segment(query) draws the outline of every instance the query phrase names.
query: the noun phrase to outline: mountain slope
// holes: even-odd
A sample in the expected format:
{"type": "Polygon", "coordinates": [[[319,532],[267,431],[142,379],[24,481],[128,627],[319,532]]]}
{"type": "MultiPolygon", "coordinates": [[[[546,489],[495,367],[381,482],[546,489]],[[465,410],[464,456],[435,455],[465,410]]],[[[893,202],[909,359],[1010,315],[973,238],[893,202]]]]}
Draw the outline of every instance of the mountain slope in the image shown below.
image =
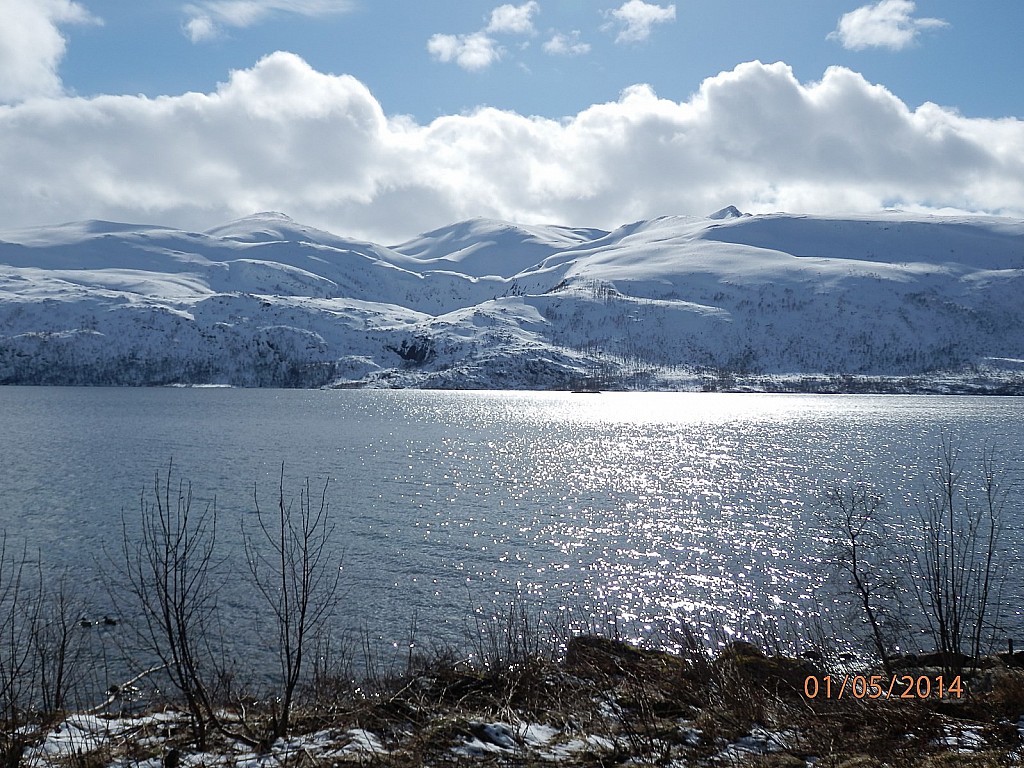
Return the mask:
{"type": "Polygon", "coordinates": [[[594,229],[574,229],[552,226],[537,226],[529,227],[486,219],[472,219],[454,225],[429,232],[391,249],[416,259],[424,268],[449,269],[473,276],[491,275],[509,277],[528,269],[554,253],[578,247],[609,233],[594,229]]]}
{"type": "Polygon", "coordinates": [[[806,377],[915,377],[913,386],[937,388],[940,380],[998,388],[1024,380],[1024,221],[983,217],[931,217],[896,212],[841,218],[776,214],[750,217],[730,207],[704,218],[675,216],[627,224],[611,232],[551,226],[522,226],[480,218],[455,224],[392,247],[346,239],[273,213],[256,214],[197,234],[165,227],[90,221],[0,233],[0,382],[80,384],[222,383],[248,386],[319,386],[562,387],[597,377],[606,386],[680,387],[749,385],[804,386],[806,377]]]}

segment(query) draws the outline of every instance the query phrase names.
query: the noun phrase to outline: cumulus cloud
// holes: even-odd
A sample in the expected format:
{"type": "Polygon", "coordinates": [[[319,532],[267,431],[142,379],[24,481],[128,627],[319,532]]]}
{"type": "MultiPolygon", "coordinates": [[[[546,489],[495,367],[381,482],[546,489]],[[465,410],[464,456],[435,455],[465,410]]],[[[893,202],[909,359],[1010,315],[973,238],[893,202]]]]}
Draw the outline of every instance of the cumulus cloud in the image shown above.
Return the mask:
{"type": "Polygon", "coordinates": [[[186,17],[184,31],[194,43],[217,37],[224,27],[244,28],[262,22],[275,13],[290,13],[310,17],[317,17],[345,13],[353,8],[354,0],[205,0],[197,3],[191,3],[184,6],[186,17]]]}
{"type": "Polygon", "coordinates": [[[641,0],[629,0],[618,8],[605,12],[618,23],[620,30],[616,38],[617,43],[641,42],[649,37],[654,26],[676,20],[676,8],[674,3],[664,7],[641,0]]]}
{"type": "Polygon", "coordinates": [[[865,5],[843,15],[840,19],[836,30],[829,34],[828,38],[837,40],[847,49],[860,50],[870,47],[884,47],[893,50],[901,50],[913,44],[921,31],[948,26],[948,22],[935,18],[914,18],[915,4],[912,0],[879,0],[875,3],[865,5]]]}
{"type": "Polygon", "coordinates": [[[435,34],[428,40],[427,50],[438,62],[451,62],[468,71],[477,71],[485,69],[502,58],[504,51],[492,34],[531,35],[537,33],[531,18],[540,11],[539,3],[533,0],[519,5],[505,4],[492,9],[487,26],[472,34],[435,34]]]}
{"type": "Polygon", "coordinates": [[[627,221],[669,213],[705,214],[730,203],[749,211],[845,212],[886,207],[973,210],[1024,216],[1024,121],[976,119],[928,103],[913,110],[886,89],[845,68],[829,68],[819,82],[800,83],[786,64],[751,62],[707,79],[687,102],[665,100],[644,84],[629,88],[615,100],[558,120],[487,108],[420,123],[409,117],[388,117],[370,91],[354,77],[322,74],[291,53],[274,53],[248,69],[236,71],[213,92],[151,98],[132,96],[37,99],[0,109],[0,228],[90,218],[153,222],[198,229],[259,210],[281,210],[306,223],[380,242],[398,242],[417,232],[476,215],[524,221],[612,227],[627,221]]]}
{"type": "Polygon", "coordinates": [[[559,33],[554,33],[550,39],[543,44],[543,50],[547,53],[553,55],[573,56],[587,54],[591,48],[590,44],[580,41],[580,30],[573,30],[569,34],[559,33]]]}
{"type": "Polygon", "coordinates": [[[454,62],[460,67],[468,71],[476,71],[485,69],[501,58],[502,50],[495,40],[482,32],[467,35],[434,34],[428,41],[427,49],[436,60],[443,62],[454,62]]]}
{"type": "Polygon", "coordinates": [[[534,0],[530,1],[518,6],[510,4],[501,5],[492,10],[489,23],[486,28],[486,32],[512,34],[535,34],[532,18],[540,9],[539,3],[534,0]]]}
{"type": "Polygon", "coordinates": [[[99,19],[90,14],[83,6],[70,0],[0,0],[0,102],[14,102],[38,96],[53,96],[62,92],[62,83],[57,69],[66,51],[66,40],[59,27],[66,24],[100,23],[99,19]]]}

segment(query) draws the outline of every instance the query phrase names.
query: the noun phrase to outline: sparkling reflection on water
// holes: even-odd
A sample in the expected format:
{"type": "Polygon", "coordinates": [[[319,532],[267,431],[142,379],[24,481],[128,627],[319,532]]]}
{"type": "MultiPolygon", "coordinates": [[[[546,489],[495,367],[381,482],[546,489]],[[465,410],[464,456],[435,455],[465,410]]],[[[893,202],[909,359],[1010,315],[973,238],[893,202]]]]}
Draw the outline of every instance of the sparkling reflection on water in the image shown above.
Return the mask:
{"type": "MultiPolygon", "coordinates": [[[[415,617],[422,640],[460,642],[474,607],[486,614],[508,604],[511,595],[525,595],[549,614],[597,626],[613,625],[628,638],[687,625],[708,636],[721,627],[741,635],[780,621],[799,632],[806,616],[832,610],[824,585],[825,531],[819,521],[820,494],[833,481],[867,482],[884,493],[894,512],[913,514],[941,435],[957,434],[966,446],[992,445],[1012,472],[1024,454],[1024,401],[1004,398],[696,394],[206,390],[42,389],[0,388],[3,440],[0,468],[0,527],[41,549],[43,559],[72,568],[78,582],[102,594],[102,552],[117,544],[122,509],[131,523],[141,489],[171,458],[202,500],[216,495],[229,566],[237,576],[222,587],[221,603],[228,622],[254,631],[238,633],[235,642],[257,644],[264,634],[236,539],[241,520],[252,515],[254,485],[262,500],[273,501],[282,461],[291,493],[306,476],[317,490],[327,478],[344,556],[344,625],[398,643],[415,617]]],[[[1009,520],[1008,547],[1019,547],[1021,519],[1009,520]]],[[[1020,496],[1007,507],[1019,516],[1020,496]]],[[[913,535],[897,525],[893,536],[913,535]]],[[[1013,548],[1018,575],[1022,554],[1013,548]]]]}

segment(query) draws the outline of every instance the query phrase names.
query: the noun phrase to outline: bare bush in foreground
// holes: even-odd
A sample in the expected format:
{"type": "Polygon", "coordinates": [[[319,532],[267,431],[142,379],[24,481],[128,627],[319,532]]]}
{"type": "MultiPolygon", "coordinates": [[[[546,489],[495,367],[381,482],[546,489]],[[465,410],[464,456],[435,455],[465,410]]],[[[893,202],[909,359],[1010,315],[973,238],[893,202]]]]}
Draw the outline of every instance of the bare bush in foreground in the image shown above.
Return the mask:
{"type": "Polygon", "coordinates": [[[959,671],[967,658],[977,659],[990,643],[1001,612],[1001,591],[1007,571],[1000,555],[1001,536],[1004,530],[1003,508],[1007,490],[997,469],[993,451],[985,451],[980,461],[981,477],[973,483],[965,471],[961,448],[952,438],[944,437],[937,451],[936,464],[929,476],[930,488],[925,502],[920,510],[921,540],[913,553],[916,570],[915,593],[931,635],[948,669],[959,671]]]}
{"type": "Polygon", "coordinates": [[[307,664],[309,652],[317,642],[323,642],[328,623],[339,601],[340,563],[334,560],[332,536],[334,527],[330,517],[327,499],[328,482],[324,485],[318,504],[314,506],[308,478],[300,491],[298,507],[285,499],[284,468],[282,464],[276,512],[263,512],[254,488],[254,501],[258,531],[243,531],[243,539],[248,563],[254,584],[271,610],[277,631],[277,652],[281,673],[280,709],[275,713],[271,736],[281,737],[287,734],[296,690],[307,664]]]}
{"type": "Polygon", "coordinates": [[[215,719],[210,687],[215,676],[214,652],[211,646],[211,629],[217,607],[213,580],[216,575],[215,549],[217,518],[215,501],[199,512],[194,511],[191,485],[180,481],[173,486],[170,466],[162,483],[158,472],[154,482],[152,502],[143,494],[140,504],[141,533],[137,542],[132,539],[125,520],[122,529],[122,567],[129,593],[133,597],[142,619],[138,630],[143,649],[161,662],[173,685],[181,695],[190,716],[193,734],[199,749],[205,749],[209,725],[215,719]]]}
{"type": "Polygon", "coordinates": [[[898,613],[899,583],[893,577],[890,566],[893,554],[890,544],[892,536],[884,518],[886,509],[883,498],[863,484],[847,485],[835,484],[825,490],[823,519],[833,537],[830,544],[832,562],[844,580],[870,632],[869,642],[888,674],[892,674],[891,657],[899,627],[897,617],[890,608],[895,605],[898,613]]]}
{"type": "Polygon", "coordinates": [[[42,588],[40,592],[41,600],[38,610],[34,612],[34,622],[31,629],[31,643],[37,681],[37,703],[45,717],[51,717],[81,703],[73,700],[76,692],[80,691],[87,666],[90,664],[87,636],[78,618],[86,613],[86,602],[77,595],[66,573],[59,576],[52,588],[42,588]]]}
{"type": "Polygon", "coordinates": [[[54,586],[48,587],[40,555],[30,560],[28,548],[13,549],[8,546],[7,536],[4,532],[0,537],[0,766],[17,766],[24,750],[31,740],[31,726],[49,724],[73,703],[69,701],[80,688],[86,661],[86,645],[76,617],[81,613],[82,603],[73,593],[66,577],[58,578],[54,586]]]}
{"type": "Polygon", "coordinates": [[[26,569],[26,549],[12,550],[8,548],[7,536],[4,532],[0,537],[0,766],[18,766],[27,743],[22,731],[31,696],[33,656],[31,642],[31,628],[36,619],[40,604],[38,592],[29,582],[29,575],[26,569]]]}

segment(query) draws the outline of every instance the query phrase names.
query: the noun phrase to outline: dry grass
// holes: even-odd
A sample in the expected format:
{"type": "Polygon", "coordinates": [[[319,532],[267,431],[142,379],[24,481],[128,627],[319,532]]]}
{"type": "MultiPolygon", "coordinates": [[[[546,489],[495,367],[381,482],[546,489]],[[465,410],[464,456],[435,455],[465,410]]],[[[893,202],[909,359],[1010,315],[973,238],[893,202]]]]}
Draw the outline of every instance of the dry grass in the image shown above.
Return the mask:
{"type": "MultiPolygon", "coordinates": [[[[739,765],[792,768],[814,761],[818,768],[987,767],[1009,765],[1022,743],[1015,724],[1024,712],[1024,671],[997,665],[980,671],[967,684],[968,695],[962,701],[806,698],[803,685],[806,675],[827,673],[807,660],[767,654],[749,643],[733,643],[714,653],[694,645],[676,653],[637,648],[617,640],[589,635],[569,639],[561,658],[544,649],[517,652],[499,662],[444,652],[412,658],[401,673],[376,674],[373,686],[321,680],[306,703],[295,711],[293,734],[328,733],[331,745],[281,751],[280,743],[268,748],[268,756],[277,766],[377,765],[389,768],[474,765],[530,766],[557,763],[576,766],[633,763],[697,766],[739,765]],[[963,753],[940,740],[952,733],[970,732],[975,752],[963,753]],[[555,736],[543,744],[528,742],[522,729],[531,723],[547,726],[555,736]],[[356,728],[371,733],[382,750],[357,749],[356,728]],[[504,744],[488,724],[509,723],[513,742],[504,744]]],[[[117,763],[128,766],[165,759],[171,750],[193,755],[190,764],[230,765],[214,755],[239,754],[240,746],[220,735],[206,757],[193,754],[187,728],[168,723],[140,728],[131,738],[113,739],[88,752],[33,762],[71,768],[99,768],[117,763]]],[[[256,732],[265,731],[270,708],[235,711],[225,718],[256,732]]]]}

